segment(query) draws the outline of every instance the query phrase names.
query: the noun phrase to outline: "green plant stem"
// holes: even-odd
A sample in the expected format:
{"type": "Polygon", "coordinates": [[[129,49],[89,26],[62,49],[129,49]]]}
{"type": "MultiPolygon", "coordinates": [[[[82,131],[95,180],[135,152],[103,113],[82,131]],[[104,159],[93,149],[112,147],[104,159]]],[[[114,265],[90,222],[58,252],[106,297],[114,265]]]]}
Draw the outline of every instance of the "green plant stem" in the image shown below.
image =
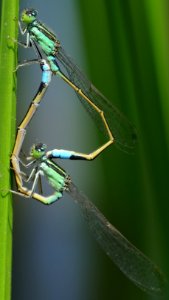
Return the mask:
{"type": "Polygon", "coordinates": [[[14,22],[14,18],[18,16],[18,8],[19,0],[3,0],[1,3],[1,14],[0,37],[0,117],[0,137],[1,135],[0,144],[0,300],[6,300],[11,298],[11,278],[12,256],[12,209],[11,194],[6,192],[10,189],[10,154],[12,149],[15,136],[15,114],[16,96],[15,98],[16,82],[15,75],[12,71],[15,69],[16,57],[15,45],[11,40],[7,38],[8,36],[12,37],[16,37],[17,31],[17,22],[14,22]],[[5,197],[5,190],[7,195],[5,197]]]}

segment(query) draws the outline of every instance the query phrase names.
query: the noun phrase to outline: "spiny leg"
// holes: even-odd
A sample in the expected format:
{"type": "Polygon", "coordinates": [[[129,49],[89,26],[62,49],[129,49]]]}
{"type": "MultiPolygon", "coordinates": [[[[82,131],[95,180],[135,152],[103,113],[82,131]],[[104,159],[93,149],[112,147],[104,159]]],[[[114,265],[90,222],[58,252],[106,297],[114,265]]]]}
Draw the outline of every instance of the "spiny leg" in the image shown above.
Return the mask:
{"type": "Polygon", "coordinates": [[[32,191],[22,187],[22,189],[20,189],[20,192],[15,191],[11,190],[9,191],[12,192],[14,194],[21,196],[25,198],[32,198],[44,204],[49,205],[55,202],[61,198],[62,197],[62,193],[58,191],[54,192],[52,195],[48,196],[44,196],[40,194],[34,192],[33,194],[32,191]]]}
{"type": "Polygon", "coordinates": [[[28,66],[32,64],[41,64],[42,59],[38,60],[40,59],[36,58],[35,59],[25,60],[21,63],[19,63],[14,71],[15,73],[19,68],[23,67],[28,66]]]}
{"type": "Polygon", "coordinates": [[[19,191],[19,192],[11,190],[9,191],[15,194],[19,195],[26,198],[32,198],[43,203],[48,205],[53,203],[62,197],[62,192],[60,191],[55,191],[52,195],[46,196],[44,196],[38,193],[34,192],[35,189],[39,179],[40,174],[41,175],[43,175],[43,171],[39,170],[36,174],[36,169],[34,168],[31,173],[27,181],[28,183],[34,176],[34,179],[31,190],[29,190],[25,188],[22,186],[19,191]]]}

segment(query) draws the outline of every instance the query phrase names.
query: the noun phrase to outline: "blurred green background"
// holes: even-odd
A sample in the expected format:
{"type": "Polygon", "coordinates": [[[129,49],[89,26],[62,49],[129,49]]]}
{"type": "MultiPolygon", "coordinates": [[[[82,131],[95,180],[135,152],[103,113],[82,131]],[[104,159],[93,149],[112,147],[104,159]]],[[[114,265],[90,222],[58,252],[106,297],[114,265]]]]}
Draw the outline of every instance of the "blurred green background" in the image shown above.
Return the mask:
{"type": "MultiPolygon", "coordinates": [[[[165,0],[110,0],[48,1],[47,7],[45,1],[31,0],[28,5],[39,10],[39,18],[55,32],[66,50],[88,75],[91,80],[136,126],[138,133],[138,143],[134,155],[123,153],[114,146],[110,147],[95,162],[60,162],[70,174],[73,180],[89,197],[115,226],[134,244],[159,265],[168,278],[169,276],[169,246],[168,233],[169,227],[168,208],[169,194],[168,190],[169,142],[169,2],[165,0]]],[[[64,199],[51,207],[44,207],[32,200],[14,199],[14,222],[13,299],[63,299],[83,299],[87,300],[102,299],[134,299],[141,300],[154,298],[143,293],[125,278],[100,249],[90,236],[77,208],[67,195],[64,199]]],[[[50,149],[56,147],[85,152],[90,151],[100,145],[104,140],[79,104],[73,92],[58,79],[54,78],[45,100],[37,115],[30,126],[24,146],[27,152],[32,143],[41,141],[47,143],[50,149]]],[[[18,71],[18,122],[20,122],[37,88],[40,78],[40,70],[35,66],[18,71]]],[[[34,56],[32,51],[24,50],[19,53],[19,60],[34,56]]],[[[27,2],[21,1],[21,10],[26,6],[27,2]]],[[[167,293],[164,299],[169,299],[167,293]]]]}

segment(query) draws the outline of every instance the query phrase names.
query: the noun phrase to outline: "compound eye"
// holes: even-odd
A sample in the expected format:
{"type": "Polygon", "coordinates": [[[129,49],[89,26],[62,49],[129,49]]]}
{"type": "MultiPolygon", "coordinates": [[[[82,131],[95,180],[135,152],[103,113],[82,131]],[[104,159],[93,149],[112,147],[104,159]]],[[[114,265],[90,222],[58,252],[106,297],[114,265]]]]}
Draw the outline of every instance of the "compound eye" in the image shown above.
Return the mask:
{"type": "Polygon", "coordinates": [[[27,16],[32,17],[36,17],[37,15],[37,11],[33,9],[30,9],[26,10],[26,12],[27,16]]]}
{"type": "Polygon", "coordinates": [[[35,150],[40,153],[41,152],[45,152],[46,149],[46,145],[42,143],[39,143],[35,145],[35,150]]]}
{"type": "Polygon", "coordinates": [[[39,149],[39,151],[44,152],[46,150],[46,146],[47,145],[43,146],[39,149]]]}
{"type": "Polygon", "coordinates": [[[37,15],[37,11],[35,10],[34,9],[31,13],[32,16],[36,17],[37,15]]]}

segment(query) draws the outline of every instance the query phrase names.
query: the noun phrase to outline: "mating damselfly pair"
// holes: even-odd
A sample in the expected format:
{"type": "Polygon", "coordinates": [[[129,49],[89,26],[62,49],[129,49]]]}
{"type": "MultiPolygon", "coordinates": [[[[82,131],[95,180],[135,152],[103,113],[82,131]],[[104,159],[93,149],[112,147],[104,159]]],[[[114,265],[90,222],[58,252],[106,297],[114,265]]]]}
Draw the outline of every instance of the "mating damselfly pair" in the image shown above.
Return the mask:
{"type": "Polygon", "coordinates": [[[77,189],[65,171],[52,160],[57,159],[78,159],[91,160],[95,158],[104,150],[109,146],[114,143],[123,150],[129,151],[134,148],[136,140],[136,130],[132,125],[91,83],[84,75],[65,52],[55,35],[43,24],[37,18],[37,11],[33,9],[25,9],[21,15],[21,20],[24,25],[24,28],[19,21],[20,34],[27,34],[26,43],[17,42],[26,48],[32,46],[38,57],[30,61],[25,61],[17,67],[34,63],[39,63],[42,71],[42,79],[38,90],[29,108],[27,113],[19,127],[13,152],[11,158],[12,165],[17,183],[18,193],[26,197],[31,197],[46,204],[50,204],[61,198],[64,191],[68,192],[80,206],[82,213],[88,224],[96,239],[107,254],[127,277],[135,283],[139,287],[145,291],[157,294],[161,292],[163,288],[164,282],[163,276],[154,263],[153,263],[127,240],[119,231],[112,226],[95,206],[88,200],[86,196],[77,189]],[[70,87],[74,89],[81,102],[90,114],[100,129],[107,135],[109,140],[100,147],[91,153],[87,154],[67,150],[57,149],[46,151],[46,145],[41,143],[32,146],[29,159],[30,161],[26,164],[21,161],[19,156],[26,132],[26,129],[38,107],[50,83],[52,75],[57,75],[67,83],[70,87]],[[54,191],[53,195],[46,196],[36,192],[37,183],[41,176],[45,176],[49,184],[53,187],[54,191]],[[20,170],[20,165],[24,165],[27,168],[32,167],[30,174],[24,173],[20,170]],[[33,180],[32,188],[30,190],[22,184],[26,181],[29,182],[33,180]]]}

